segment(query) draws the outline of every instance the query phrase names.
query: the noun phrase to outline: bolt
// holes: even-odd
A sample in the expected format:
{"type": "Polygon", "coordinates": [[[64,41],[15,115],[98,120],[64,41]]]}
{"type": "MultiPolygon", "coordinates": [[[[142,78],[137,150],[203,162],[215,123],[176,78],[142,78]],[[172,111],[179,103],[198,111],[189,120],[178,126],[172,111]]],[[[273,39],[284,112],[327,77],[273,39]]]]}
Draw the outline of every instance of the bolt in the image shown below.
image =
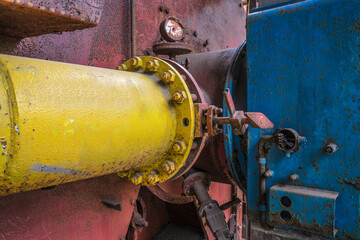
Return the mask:
{"type": "Polygon", "coordinates": [[[299,175],[296,173],[294,173],[290,175],[289,178],[291,181],[295,181],[299,179],[299,175]]]}
{"type": "Polygon", "coordinates": [[[194,37],[197,37],[198,35],[197,31],[194,31],[193,34],[194,37]]]}
{"type": "Polygon", "coordinates": [[[178,91],[174,93],[173,96],[173,100],[177,103],[183,103],[186,99],[186,95],[184,91],[178,91]]]}
{"type": "Polygon", "coordinates": [[[146,69],[151,72],[157,72],[159,68],[159,64],[158,60],[151,60],[147,62],[146,65],[146,69]]]}
{"type": "Polygon", "coordinates": [[[198,98],[196,94],[191,94],[191,97],[193,102],[197,101],[198,98]]]}
{"type": "Polygon", "coordinates": [[[137,68],[141,67],[142,63],[142,59],[139,57],[134,57],[136,58],[132,58],[130,61],[131,65],[133,68],[137,68]]]}
{"type": "Polygon", "coordinates": [[[285,156],[286,158],[290,158],[291,157],[291,153],[287,152],[286,151],[285,156]]]}
{"type": "Polygon", "coordinates": [[[147,177],[147,182],[148,184],[152,184],[158,182],[159,180],[159,175],[156,171],[152,171],[147,177]]]}
{"type": "Polygon", "coordinates": [[[275,173],[271,170],[267,170],[264,174],[265,177],[268,178],[272,177],[274,174],[275,173]]]}
{"type": "Polygon", "coordinates": [[[167,14],[169,14],[169,9],[167,7],[165,10],[166,15],[167,14]]]}
{"type": "Polygon", "coordinates": [[[119,70],[125,71],[128,70],[127,66],[124,64],[122,64],[118,66],[117,65],[116,69],[119,70]]]}
{"type": "Polygon", "coordinates": [[[173,146],[174,147],[172,147],[175,152],[179,154],[181,154],[186,150],[186,146],[185,142],[181,141],[176,141],[173,146]]]}
{"type": "Polygon", "coordinates": [[[337,151],[338,147],[335,143],[329,143],[324,149],[325,152],[329,154],[331,154],[337,151]]]}
{"type": "Polygon", "coordinates": [[[136,226],[139,227],[147,227],[148,225],[148,223],[144,218],[140,217],[136,217],[133,221],[136,226]]]}
{"type": "Polygon", "coordinates": [[[164,8],[163,6],[159,6],[159,11],[162,12],[163,12],[164,8]]]}
{"type": "Polygon", "coordinates": [[[164,72],[163,72],[162,76],[162,80],[167,84],[168,84],[172,83],[175,79],[175,73],[173,71],[169,70],[164,72]]]}
{"type": "Polygon", "coordinates": [[[172,173],[176,170],[176,166],[174,162],[170,160],[166,160],[162,167],[162,168],[167,174],[171,174],[172,173]]]}
{"type": "Polygon", "coordinates": [[[130,180],[131,180],[131,182],[135,184],[136,185],[137,185],[141,184],[143,180],[143,175],[139,172],[135,172],[137,173],[134,173],[130,180]]]}

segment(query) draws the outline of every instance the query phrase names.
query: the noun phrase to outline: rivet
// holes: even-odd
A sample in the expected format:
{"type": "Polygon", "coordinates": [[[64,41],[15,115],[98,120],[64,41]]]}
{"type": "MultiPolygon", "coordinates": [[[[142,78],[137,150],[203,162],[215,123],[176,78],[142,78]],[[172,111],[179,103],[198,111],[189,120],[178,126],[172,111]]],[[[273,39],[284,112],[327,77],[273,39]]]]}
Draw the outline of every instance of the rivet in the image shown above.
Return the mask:
{"type": "Polygon", "coordinates": [[[176,153],[181,154],[186,150],[186,146],[185,142],[181,141],[176,141],[173,146],[173,149],[176,153]]]}
{"type": "Polygon", "coordinates": [[[160,65],[159,64],[158,60],[154,60],[156,59],[152,60],[151,60],[146,63],[146,69],[149,71],[153,72],[157,72],[159,68],[160,65]]]}
{"type": "Polygon", "coordinates": [[[174,162],[170,160],[168,160],[162,165],[162,169],[168,174],[169,174],[173,173],[176,169],[176,166],[174,162]]]}
{"type": "Polygon", "coordinates": [[[141,184],[143,180],[143,175],[139,172],[135,172],[137,173],[134,173],[130,180],[136,185],[137,185],[141,184]]]}
{"type": "Polygon", "coordinates": [[[162,79],[166,84],[170,84],[170,83],[174,82],[175,78],[175,73],[173,71],[169,70],[162,73],[162,79]]]}
{"type": "Polygon", "coordinates": [[[184,91],[178,91],[174,93],[173,96],[173,100],[177,103],[183,103],[186,99],[186,95],[184,91]]]}

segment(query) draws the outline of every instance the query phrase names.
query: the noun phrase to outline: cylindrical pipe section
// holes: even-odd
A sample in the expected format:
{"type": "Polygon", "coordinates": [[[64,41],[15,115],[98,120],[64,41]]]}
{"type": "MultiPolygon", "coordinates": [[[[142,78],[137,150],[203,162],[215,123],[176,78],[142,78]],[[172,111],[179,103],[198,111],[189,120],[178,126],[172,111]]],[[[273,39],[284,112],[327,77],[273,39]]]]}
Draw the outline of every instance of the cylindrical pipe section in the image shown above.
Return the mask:
{"type": "Polygon", "coordinates": [[[0,55],[0,140],[2,148],[0,158],[0,195],[3,195],[50,186],[72,181],[131,169],[150,165],[160,159],[163,154],[171,148],[176,134],[176,115],[169,90],[164,84],[159,84],[159,80],[155,75],[104,69],[4,55],[0,55]]]}

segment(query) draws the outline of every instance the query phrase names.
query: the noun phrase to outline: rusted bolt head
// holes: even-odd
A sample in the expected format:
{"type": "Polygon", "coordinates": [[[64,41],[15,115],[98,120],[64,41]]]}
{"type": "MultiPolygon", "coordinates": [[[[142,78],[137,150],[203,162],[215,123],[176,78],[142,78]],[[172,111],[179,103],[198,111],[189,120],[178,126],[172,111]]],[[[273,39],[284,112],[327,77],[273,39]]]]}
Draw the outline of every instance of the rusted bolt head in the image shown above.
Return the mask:
{"type": "Polygon", "coordinates": [[[185,142],[181,141],[176,141],[173,146],[173,150],[177,153],[180,154],[184,153],[186,149],[186,145],[185,142]]]}
{"type": "Polygon", "coordinates": [[[168,174],[169,174],[173,173],[176,169],[176,166],[174,162],[170,160],[168,160],[162,165],[162,169],[168,174]]]}
{"type": "Polygon", "coordinates": [[[186,95],[184,91],[178,91],[174,93],[173,96],[173,100],[177,103],[183,103],[186,99],[186,95]]]}
{"type": "Polygon", "coordinates": [[[143,180],[143,175],[139,172],[135,172],[137,173],[134,173],[130,180],[136,185],[137,185],[141,184],[143,180]]]}
{"type": "Polygon", "coordinates": [[[122,64],[118,66],[117,65],[116,69],[119,70],[125,71],[128,70],[127,66],[124,64],[122,64]]]}
{"type": "Polygon", "coordinates": [[[295,181],[299,179],[299,175],[295,173],[294,173],[290,175],[289,178],[291,181],[295,181]]]}
{"type": "Polygon", "coordinates": [[[135,68],[139,68],[142,64],[142,59],[139,57],[135,57],[130,60],[131,66],[135,68]]]}
{"type": "Polygon", "coordinates": [[[175,78],[175,73],[173,71],[169,70],[162,73],[162,79],[166,84],[170,84],[170,83],[174,82],[175,78]]]}
{"type": "Polygon", "coordinates": [[[149,71],[153,72],[157,72],[159,68],[160,64],[159,64],[158,60],[151,60],[147,62],[146,65],[146,69],[149,71]]]}
{"type": "Polygon", "coordinates": [[[150,184],[154,184],[159,181],[159,175],[156,171],[152,171],[147,177],[147,183],[150,184]]]}

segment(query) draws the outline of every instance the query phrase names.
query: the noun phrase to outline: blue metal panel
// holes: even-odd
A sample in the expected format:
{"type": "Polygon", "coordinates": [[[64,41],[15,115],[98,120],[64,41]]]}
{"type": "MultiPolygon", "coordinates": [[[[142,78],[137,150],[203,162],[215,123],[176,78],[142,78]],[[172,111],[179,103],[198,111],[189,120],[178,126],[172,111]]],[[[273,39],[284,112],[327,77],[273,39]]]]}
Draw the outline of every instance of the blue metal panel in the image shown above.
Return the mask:
{"type": "MultiPolygon", "coordinates": [[[[335,226],[338,231],[335,237],[343,239],[360,239],[360,106],[360,0],[313,0],[300,2],[264,11],[260,11],[249,15],[247,28],[248,32],[247,40],[248,74],[247,94],[248,98],[247,110],[251,112],[262,112],[273,122],[276,128],[288,127],[297,130],[300,135],[307,137],[308,143],[289,158],[285,158],[283,153],[274,147],[267,153],[268,165],[275,173],[272,178],[267,179],[267,191],[277,183],[295,185],[335,191],[340,193],[336,203],[335,226]],[[338,150],[332,154],[323,153],[324,146],[331,141],[338,145],[338,150]],[[293,173],[300,175],[298,180],[291,182],[288,177],[293,173]]],[[[264,134],[271,134],[275,131],[264,131],[256,129],[248,129],[248,148],[247,187],[249,210],[258,212],[259,187],[257,143],[264,134]]],[[[316,221],[323,222],[323,214],[318,213],[316,221]]]]}
{"type": "Polygon", "coordinates": [[[273,225],[284,225],[298,228],[324,235],[334,236],[336,232],[334,227],[335,223],[335,203],[339,193],[329,191],[289,185],[275,185],[270,188],[269,209],[269,223],[273,225]],[[319,223],[318,219],[322,219],[319,223]]]}

